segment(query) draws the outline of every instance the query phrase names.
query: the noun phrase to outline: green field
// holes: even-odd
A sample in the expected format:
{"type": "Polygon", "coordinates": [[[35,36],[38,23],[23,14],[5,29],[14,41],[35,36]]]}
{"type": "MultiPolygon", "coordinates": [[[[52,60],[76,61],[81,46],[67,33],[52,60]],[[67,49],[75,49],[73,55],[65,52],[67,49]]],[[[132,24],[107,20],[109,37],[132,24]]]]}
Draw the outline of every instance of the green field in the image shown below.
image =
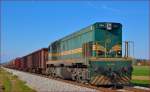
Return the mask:
{"type": "Polygon", "coordinates": [[[3,92],[36,92],[30,88],[24,84],[26,83],[18,79],[18,77],[11,74],[11,73],[4,71],[6,70],[0,69],[0,87],[1,85],[0,89],[1,87],[0,92],[2,91],[3,92]]]}
{"type": "Polygon", "coordinates": [[[150,75],[150,67],[148,66],[133,66],[132,78],[131,83],[136,84],[134,85],[145,86],[149,86],[150,84],[150,77],[149,79],[150,75]],[[139,76],[142,78],[137,79],[134,77],[139,77],[139,76]]]}
{"type": "Polygon", "coordinates": [[[136,76],[149,76],[150,74],[150,66],[134,66],[133,69],[134,69],[132,74],[136,76]]]}

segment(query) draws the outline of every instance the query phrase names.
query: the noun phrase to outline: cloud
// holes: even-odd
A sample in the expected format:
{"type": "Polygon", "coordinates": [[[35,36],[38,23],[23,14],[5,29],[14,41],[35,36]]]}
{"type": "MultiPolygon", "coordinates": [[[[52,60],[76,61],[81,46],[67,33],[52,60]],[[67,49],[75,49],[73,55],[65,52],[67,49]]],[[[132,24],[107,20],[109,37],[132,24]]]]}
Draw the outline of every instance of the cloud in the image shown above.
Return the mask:
{"type": "Polygon", "coordinates": [[[120,12],[120,10],[115,8],[113,8],[107,5],[101,5],[101,8],[109,11],[116,12],[120,12]]]}
{"type": "Polygon", "coordinates": [[[99,8],[91,2],[89,1],[88,0],[86,4],[91,7],[97,9],[99,8]]]}
{"type": "Polygon", "coordinates": [[[118,13],[122,12],[120,10],[109,6],[105,4],[98,4],[88,1],[87,4],[88,5],[93,8],[96,9],[102,9],[108,12],[113,12],[118,13]]]}

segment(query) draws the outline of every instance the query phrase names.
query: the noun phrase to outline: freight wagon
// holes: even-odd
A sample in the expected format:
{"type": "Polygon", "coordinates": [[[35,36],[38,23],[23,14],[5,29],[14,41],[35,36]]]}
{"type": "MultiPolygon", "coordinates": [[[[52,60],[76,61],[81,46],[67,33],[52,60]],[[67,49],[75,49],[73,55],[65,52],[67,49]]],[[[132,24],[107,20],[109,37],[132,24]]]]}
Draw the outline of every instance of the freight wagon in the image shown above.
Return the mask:
{"type": "Polygon", "coordinates": [[[44,73],[46,69],[46,63],[48,56],[48,49],[47,48],[43,48],[39,50],[38,50],[27,55],[20,58],[21,64],[21,70],[26,71],[38,73],[44,73]]]}
{"type": "Polygon", "coordinates": [[[21,63],[20,58],[16,58],[14,61],[15,63],[14,64],[14,68],[20,70],[21,67],[21,63]]]}
{"type": "MultiPolygon", "coordinates": [[[[48,50],[48,60],[46,64],[47,65],[46,72],[47,75],[55,77],[59,77],[65,79],[70,79],[81,82],[88,82],[94,85],[116,85],[116,84],[120,85],[125,84],[129,84],[131,77],[132,67],[131,63],[132,59],[128,57],[127,53],[124,58],[123,56],[122,58],[122,26],[120,23],[104,22],[97,22],[87,27],[82,29],[79,31],[65,37],[54,42],[49,45],[48,50]]],[[[128,47],[128,42],[126,42],[126,47],[128,47]]],[[[127,51],[129,50],[124,50],[127,51]]]]}
{"type": "Polygon", "coordinates": [[[8,62],[3,65],[8,68],[13,68],[11,69],[15,68],[15,60],[13,59],[8,62]]]}

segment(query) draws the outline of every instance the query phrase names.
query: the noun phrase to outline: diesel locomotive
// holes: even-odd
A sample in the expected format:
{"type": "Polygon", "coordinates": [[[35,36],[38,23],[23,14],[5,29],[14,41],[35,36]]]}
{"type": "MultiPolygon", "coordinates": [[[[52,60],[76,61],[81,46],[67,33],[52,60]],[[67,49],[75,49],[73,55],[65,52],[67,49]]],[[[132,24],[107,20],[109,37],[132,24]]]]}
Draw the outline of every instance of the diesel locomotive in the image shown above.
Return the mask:
{"type": "Polygon", "coordinates": [[[120,23],[108,22],[97,22],[63,38],[55,41],[48,46],[48,48],[43,48],[24,56],[19,58],[17,58],[6,64],[4,65],[7,67],[17,69],[23,71],[38,73],[53,77],[60,77],[58,78],[73,80],[79,82],[85,83],[89,83],[93,85],[127,85],[130,83],[132,71],[132,60],[133,59],[128,56],[129,42],[125,41],[125,56],[122,55],[123,51],[122,46],[123,48],[122,35],[122,26],[120,23]]]}
{"type": "MultiPolygon", "coordinates": [[[[80,82],[87,82],[94,85],[112,85],[117,84],[124,85],[128,85],[130,82],[132,70],[132,59],[128,57],[127,52],[128,50],[126,50],[126,54],[123,58],[122,55],[122,26],[120,23],[106,22],[98,22],[89,26],[69,35],[50,44],[48,48],[48,60],[46,63],[46,73],[48,76],[59,77],[65,79],[69,79],[74,80],[80,82]]],[[[128,42],[126,42],[126,48],[128,49],[128,42]]]]}

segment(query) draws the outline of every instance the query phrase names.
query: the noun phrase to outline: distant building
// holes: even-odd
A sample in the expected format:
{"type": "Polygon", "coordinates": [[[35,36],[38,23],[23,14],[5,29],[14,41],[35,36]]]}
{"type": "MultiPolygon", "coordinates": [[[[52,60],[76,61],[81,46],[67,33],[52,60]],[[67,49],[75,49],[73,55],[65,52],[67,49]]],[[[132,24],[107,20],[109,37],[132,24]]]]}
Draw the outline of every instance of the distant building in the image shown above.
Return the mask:
{"type": "Polygon", "coordinates": [[[150,60],[146,59],[136,59],[133,64],[136,65],[140,66],[143,65],[150,65],[150,60]]]}

